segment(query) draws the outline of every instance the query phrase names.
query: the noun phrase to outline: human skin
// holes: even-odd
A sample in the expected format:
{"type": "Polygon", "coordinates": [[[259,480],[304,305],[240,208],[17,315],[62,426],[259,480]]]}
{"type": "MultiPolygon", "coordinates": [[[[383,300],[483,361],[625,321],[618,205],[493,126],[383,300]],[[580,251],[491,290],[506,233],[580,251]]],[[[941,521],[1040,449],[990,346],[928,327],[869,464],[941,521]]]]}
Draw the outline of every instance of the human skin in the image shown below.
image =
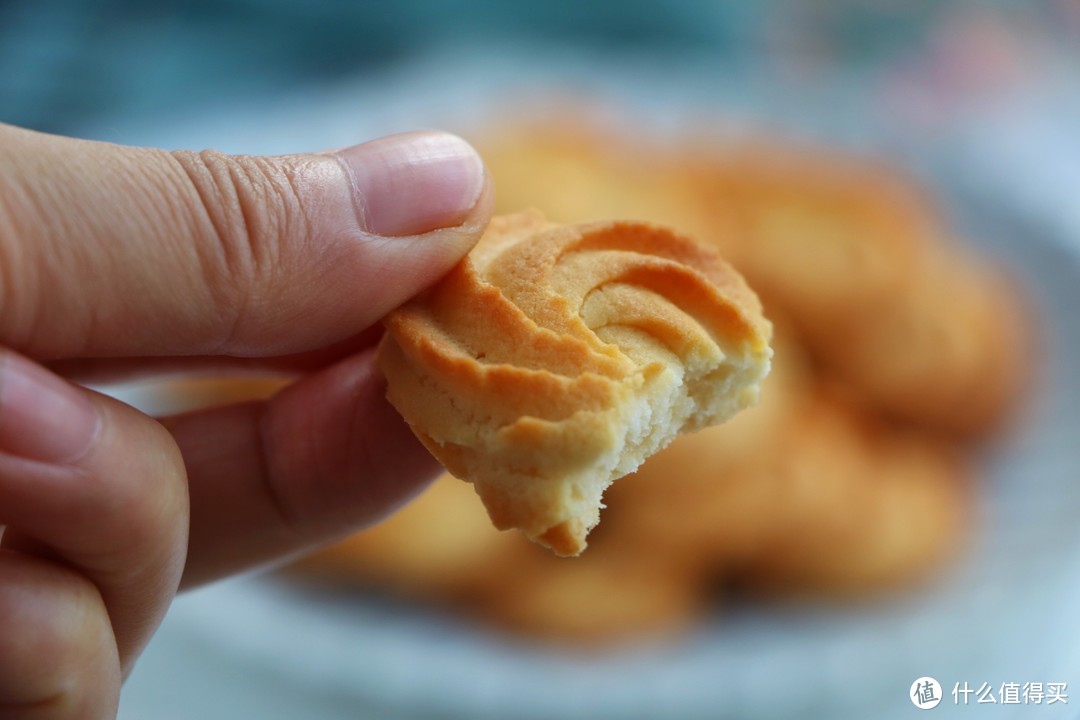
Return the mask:
{"type": "Polygon", "coordinates": [[[309,548],[376,521],[410,499],[440,470],[388,403],[372,358],[380,318],[444,274],[473,246],[489,219],[493,195],[482,162],[464,140],[441,133],[407,133],[333,152],[277,157],[256,157],[126,147],[51,136],[0,124],[0,719],[115,718],[121,685],[178,591],[309,548]],[[157,420],[76,383],[179,369],[262,368],[296,372],[300,379],[270,399],[157,420]]]}

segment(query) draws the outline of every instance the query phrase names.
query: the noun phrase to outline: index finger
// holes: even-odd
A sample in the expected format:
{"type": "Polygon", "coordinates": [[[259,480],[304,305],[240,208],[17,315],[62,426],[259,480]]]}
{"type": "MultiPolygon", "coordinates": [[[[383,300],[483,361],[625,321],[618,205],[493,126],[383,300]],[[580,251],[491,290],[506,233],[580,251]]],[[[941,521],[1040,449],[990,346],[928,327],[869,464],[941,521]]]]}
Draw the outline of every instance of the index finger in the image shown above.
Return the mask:
{"type": "Polygon", "coordinates": [[[188,473],[191,514],[189,552],[182,586],[190,587],[306,550],[378,521],[417,493],[441,472],[440,467],[385,398],[385,384],[375,366],[373,350],[345,360],[321,372],[302,379],[266,401],[242,403],[163,419],[182,453],[188,473]]]}

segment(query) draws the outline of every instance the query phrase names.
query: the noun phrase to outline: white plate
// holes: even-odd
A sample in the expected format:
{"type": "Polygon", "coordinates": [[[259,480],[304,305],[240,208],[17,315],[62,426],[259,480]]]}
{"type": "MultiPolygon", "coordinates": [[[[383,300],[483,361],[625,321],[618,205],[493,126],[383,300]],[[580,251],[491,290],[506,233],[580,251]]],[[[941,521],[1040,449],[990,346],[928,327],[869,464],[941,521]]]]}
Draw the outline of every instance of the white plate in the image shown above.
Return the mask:
{"type": "MultiPolygon", "coordinates": [[[[1045,359],[1024,427],[986,458],[984,478],[973,509],[976,522],[968,551],[932,587],[877,604],[854,606],[735,606],[706,620],[692,636],[664,647],[586,658],[521,646],[462,625],[458,620],[362,598],[318,594],[262,577],[227,582],[180,598],[126,688],[121,718],[347,718],[364,717],[466,719],[547,718],[695,718],[892,717],[917,711],[908,698],[910,684],[920,676],[934,676],[945,689],[937,717],[976,711],[953,703],[951,691],[956,683],[997,688],[1008,682],[1074,682],[1075,700],[1050,707],[999,706],[989,713],[996,717],[1073,715],[1080,696],[1080,426],[1080,387],[1074,369],[1080,367],[1080,258],[1046,225],[1015,210],[1007,193],[979,191],[980,183],[946,163],[936,178],[953,197],[966,233],[1013,263],[1035,298],[1042,321],[1045,359]]],[[[308,98],[304,111],[285,118],[277,136],[265,129],[261,147],[244,146],[233,129],[257,125],[254,112],[236,112],[200,130],[189,127],[147,138],[164,145],[210,144],[255,152],[343,142],[347,114],[376,95],[384,102],[381,119],[363,126],[381,131],[394,124],[385,113],[388,88],[377,86],[346,99],[308,98]],[[314,142],[301,128],[321,113],[331,129],[314,142]]],[[[438,117],[406,97],[448,106],[462,95],[439,85],[440,70],[428,68],[424,80],[398,93],[400,117],[438,117]]]]}
{"type": "MultiPolygon", "coordinates": [[[[951,705],[954,683],[989,684],[1075,681],[1080,593],[1080,389],[1068,369],[1080,366],[1080,323],[1068,318],[1080,304],[1080,263],[1074,255],[1027,232],[1024,245],[1010,244],[1042,307],[1049,344],[1047,368],[1034,399],[1029,427],[987,462],[970,549],[931,588],[880,604],[853,607],[751,606],[728,608],[703,624],[693,636],[665,647],[587,659],[516,645],[419,609],[394,607],[369,599],[304,591],[273,579],[250,578],[220,585],[180,598],[127,690],[124,717],[151,717],[134,707],[160,708],[155,672],[180,692],[182,676],[194,684],[184,701],[200,718],[255,717],[250,711],[274,698],[258,717],[294,717],[287,698],[303,698],[304,718],[356,717],[360,711],[419,718],[692,718],[889,717],[894,711],[914,710],[905,697],[912,680],[925,674],[940,680],[948,697],[936,710],[939,715],[965,710],[951,705]],[[202,677],[208,657],[213,661],[212,678],[202,677]]],[[[1002,233],[1022,229],[999,224],[1002,233]]]]}

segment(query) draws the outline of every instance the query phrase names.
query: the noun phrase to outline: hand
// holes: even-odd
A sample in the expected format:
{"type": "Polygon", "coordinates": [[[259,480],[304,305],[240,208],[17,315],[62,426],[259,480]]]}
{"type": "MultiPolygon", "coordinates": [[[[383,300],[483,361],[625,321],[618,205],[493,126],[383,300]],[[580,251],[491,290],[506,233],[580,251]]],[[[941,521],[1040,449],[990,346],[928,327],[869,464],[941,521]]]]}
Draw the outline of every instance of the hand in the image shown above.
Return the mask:
{"type": "Polygon", "coordinates": [[[130,148],[48,136],[0,124],[0,718],[108,718],[116,714],[120,684],[161,620],[178,587],[202,583],[339,536],[389,513],[436,475],[439,468],[384,399],[372,352],[379,318],[441,276],[471,248],[489,219],[492,196],[481,161],[465,142],[440,132],[400,135],[331,153],[268,158],[130,148]],[[267,402],[242,404],[158,421],[70,381],[212,365],[265,365],[302,371],[302,378],[267,402]]]}

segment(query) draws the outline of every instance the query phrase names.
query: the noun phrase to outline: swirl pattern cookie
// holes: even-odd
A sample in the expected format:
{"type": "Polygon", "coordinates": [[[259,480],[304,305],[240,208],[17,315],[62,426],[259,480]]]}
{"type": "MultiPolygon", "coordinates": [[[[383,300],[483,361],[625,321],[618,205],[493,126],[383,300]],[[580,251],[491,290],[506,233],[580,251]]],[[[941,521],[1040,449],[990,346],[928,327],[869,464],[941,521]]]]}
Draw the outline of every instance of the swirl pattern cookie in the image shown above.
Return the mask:
{"type": "Polygon", "coordinates": [[[742,278],[711,250],[669,230],[640,222],[609,222],[564,226],[549,224],[536,212],[496,218],[474,251],[429,292],[389,314],[378,360],[388,382],[388,397],[424,444],[454,475],[473,483],[497,528],[515,528],[561,555],[577,555],[585,548],[585,536],[599,520],[602,493],[613,480],[635,470],[645,458],[667,445],[679,433],[723,422],[757,401],[760,382],[769,371],[771,326],[762,316],[759,302],[742,278]]]}

